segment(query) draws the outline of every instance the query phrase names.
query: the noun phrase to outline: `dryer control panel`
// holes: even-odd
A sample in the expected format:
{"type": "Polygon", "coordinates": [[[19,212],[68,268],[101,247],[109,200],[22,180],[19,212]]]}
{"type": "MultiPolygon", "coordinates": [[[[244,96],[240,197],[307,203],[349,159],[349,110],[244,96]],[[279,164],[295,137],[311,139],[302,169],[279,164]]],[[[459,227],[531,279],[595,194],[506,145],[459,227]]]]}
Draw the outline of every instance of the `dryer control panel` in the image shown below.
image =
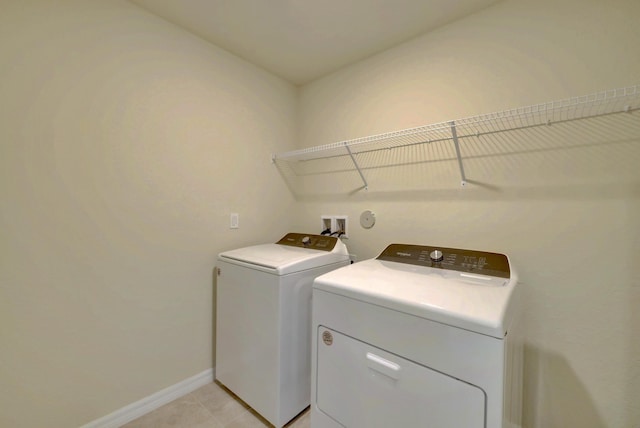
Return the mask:
{"type": "Polygon", "coordinates": [[[275,244],[277,244],[326,251],[332,251],[336,245],[338,238],[324,235],[303,234],[297,233],[288,233],[275,244]]]}
{"type": "Polygon", "coordinates": [[[510,278],[510,269],[508,257],[503,254],[472,250],[405,244],[390,244],[376,259],[395,262],[470,273],[505,278],[510,278]]]}

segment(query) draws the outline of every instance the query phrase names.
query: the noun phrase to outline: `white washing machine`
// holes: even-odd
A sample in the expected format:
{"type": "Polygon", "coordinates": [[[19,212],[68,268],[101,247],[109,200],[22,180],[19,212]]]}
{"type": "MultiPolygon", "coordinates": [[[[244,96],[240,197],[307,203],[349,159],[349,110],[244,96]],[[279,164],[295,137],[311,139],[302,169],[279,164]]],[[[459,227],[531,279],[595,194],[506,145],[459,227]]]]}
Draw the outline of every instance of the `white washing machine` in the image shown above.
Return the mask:
{"type": "Polygon", "coordinates": [[[506,255],[487,252],[414,245],[391,244],[376,258],[344,267],[316,278],[313,288],[313,321],[311,424],[313,428],[386,428],[390,427],[467,428],[492,428],[519,427],[521,423],[522,357],[522,338],[518,320],[517,277],[506,255]]]}
{"type": "Polygon", "coordinates": [[[311,334],[311,305],[312,283],[315,277],[350,263],[347,248],[340,239],[328,236],[289,233],[276,243],[253,246],[221,253],[218,258],[217,269],[216,342],[216,379],[234,393],[276,427],[281,427],[310,405],[311,368],[310,364],[311,334]]]}

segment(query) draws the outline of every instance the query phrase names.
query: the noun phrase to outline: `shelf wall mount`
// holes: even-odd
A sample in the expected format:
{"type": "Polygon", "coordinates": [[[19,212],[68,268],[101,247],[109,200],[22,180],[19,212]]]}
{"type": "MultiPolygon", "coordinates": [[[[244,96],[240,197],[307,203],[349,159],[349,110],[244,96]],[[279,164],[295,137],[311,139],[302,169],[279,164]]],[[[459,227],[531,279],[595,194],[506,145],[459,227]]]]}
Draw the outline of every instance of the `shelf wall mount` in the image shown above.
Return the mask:
{"type": "Polygon", "coordinates": [[[461,185],[463,188],[466,184],[466,178],[461,154],[459,142],[456,129],[455,120],[450,122],[451,129],[452,139],[454,143],[461,177],[461,185]]]}

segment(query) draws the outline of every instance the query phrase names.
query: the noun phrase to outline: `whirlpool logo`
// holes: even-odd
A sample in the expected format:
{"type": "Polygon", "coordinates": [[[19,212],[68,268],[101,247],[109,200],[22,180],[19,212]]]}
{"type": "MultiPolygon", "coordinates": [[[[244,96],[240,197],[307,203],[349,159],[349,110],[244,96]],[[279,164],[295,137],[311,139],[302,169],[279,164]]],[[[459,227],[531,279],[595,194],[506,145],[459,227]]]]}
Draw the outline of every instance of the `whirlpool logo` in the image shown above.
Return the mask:
{"type": "Polygon", "coordinates": [[[411,257],[412,255],[411,253],[401,252],[397,252],[396,255],[403,257],[411,257]]]}

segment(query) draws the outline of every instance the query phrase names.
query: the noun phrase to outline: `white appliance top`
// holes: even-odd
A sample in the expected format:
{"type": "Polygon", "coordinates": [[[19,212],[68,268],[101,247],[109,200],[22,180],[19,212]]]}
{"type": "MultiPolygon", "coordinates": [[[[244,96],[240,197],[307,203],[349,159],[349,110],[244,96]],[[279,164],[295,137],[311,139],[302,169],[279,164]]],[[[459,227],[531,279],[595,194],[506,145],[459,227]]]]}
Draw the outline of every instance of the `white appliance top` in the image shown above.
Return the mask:
{"type": "Polygon", "coordinates": [[[514,291],[517,283],[517,276],[511,267],[507,256],[501,254],[448,248],[398,244],[392,244],[385,249],[377,259],[371,259],[341,268],[317,277],[314,282],[314,288],[381,306],[438,322],[498,338],[504,338],[516,307],[514,291]]]}
{"type": "Polygon", "coordinates": [[[273,243],[251,246],[220,253],[218,259],[246,266],[280,275],[284,275],[348,260],[349,254],[345,244],[339,239],[335,237],[320,235],[289,233],[277,242],[273,243]]]}

